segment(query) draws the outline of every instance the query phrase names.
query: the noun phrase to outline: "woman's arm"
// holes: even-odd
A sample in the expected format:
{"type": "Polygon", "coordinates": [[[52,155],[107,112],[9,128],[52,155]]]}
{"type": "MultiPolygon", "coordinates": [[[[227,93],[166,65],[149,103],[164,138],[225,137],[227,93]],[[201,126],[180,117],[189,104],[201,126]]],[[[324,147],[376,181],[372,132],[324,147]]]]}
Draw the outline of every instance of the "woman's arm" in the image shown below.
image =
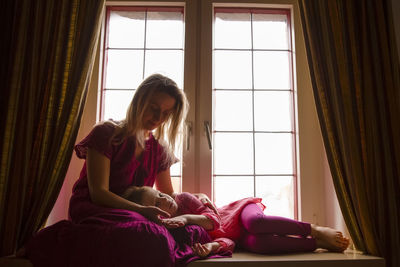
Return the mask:
{"type": "Polygon", "coordinates": [[[125,199],[110,191],[109,190],[110,161],[107,157],[95,150],[89,148],[86,155],[87,173],[89,191],[92,202],[98,205],[114,208],[134,211],[140,213],[153,221],[160,222],[158,215],[169,217],[169,214],[156,207],[145,207],[125,199]]]}
{"type": "Polygon", "coordinates": [[[155,184],[157,189],[162,192],[169,195],[174,198],[175,198],[176,194],[174,191],[171,180],[170,172],[170,168],[169,168],[164,171],[158,173],[155,180],[155,184]]]}

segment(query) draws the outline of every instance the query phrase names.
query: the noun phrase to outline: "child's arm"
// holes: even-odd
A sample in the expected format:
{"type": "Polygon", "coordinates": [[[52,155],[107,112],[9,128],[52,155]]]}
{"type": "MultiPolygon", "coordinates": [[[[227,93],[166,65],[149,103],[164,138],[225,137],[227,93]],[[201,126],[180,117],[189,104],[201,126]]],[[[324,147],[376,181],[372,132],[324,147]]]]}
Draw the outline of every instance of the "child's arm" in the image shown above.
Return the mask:
{"type": "Polygon", "coordinates": [[[233,253],[234,247],[235,247],[235,243],[231,239],[225,238],[218,238],[212,241],[213,242],[203,244],[197,243],[192,246],[193,253],[198,256],[201,257],[206,257],[211,254],[221,253],[224,252],[228,252],[233,253]]]}
{"type": "Polygon", "coordinates": [[[204,215],[188,214],[184,214],[186,215],[182,215],[172,218],[163,219],[162,222],[167,228],[174,228],[181,227],[187,224],[192,224],[197,225],[202,227],[206,230],[209,231],[214,229],[214,224],[212,220],[206,216],[204,215]]]}
{"type": "Polygon", "coordinates": [[[194,254],[200,257],[206,257],[211,254],[216,252],[221,246],[219,242],[209,242],[211,243],[199,244],[201,243],[196,243],[191,247],[194,254]]]}

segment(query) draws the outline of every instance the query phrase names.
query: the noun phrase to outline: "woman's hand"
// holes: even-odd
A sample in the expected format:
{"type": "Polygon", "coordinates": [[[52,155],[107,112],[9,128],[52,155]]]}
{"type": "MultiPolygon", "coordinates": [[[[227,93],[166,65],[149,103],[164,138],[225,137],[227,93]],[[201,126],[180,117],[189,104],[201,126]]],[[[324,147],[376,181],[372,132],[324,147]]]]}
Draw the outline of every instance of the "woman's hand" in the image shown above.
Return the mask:
{"type": "Polygon", "coordinates": [[[219,217],[219,213],[217,209],[211,201],[206,194],[200,193],[195,193],[192,195],[195,195],[203,204],[205,206],[211,208],[219,217]]]}
{"type": "Polygon", "coordinates": [[[216,250],[215,248],[218,248],[219,244],[216,242],[212,242],[210,243],[201,244],[199,243],[195,243],[192,247],[193,253],[198,256],[202,258],[206,257],[212,252],[216,250]]]}
{"type": "Polygon", "coordinates": [[[161,221],[164,226],[168,228],[177,228],[185,226],[188,222],[187,218],[185,215],[181,215],[181,216],[174,217],[172,218],[162,219],[161,221]]]}
{"type": "Polygon", "coordinates": [[[164,211],[157,207],[153,206],[144,206],[140,209],[139,213],[141,214],[150,220],[159,224],[162,224],[162,219],[159,217],[161,216],[169,218],[170,216],[170,214],[164,211]]]}

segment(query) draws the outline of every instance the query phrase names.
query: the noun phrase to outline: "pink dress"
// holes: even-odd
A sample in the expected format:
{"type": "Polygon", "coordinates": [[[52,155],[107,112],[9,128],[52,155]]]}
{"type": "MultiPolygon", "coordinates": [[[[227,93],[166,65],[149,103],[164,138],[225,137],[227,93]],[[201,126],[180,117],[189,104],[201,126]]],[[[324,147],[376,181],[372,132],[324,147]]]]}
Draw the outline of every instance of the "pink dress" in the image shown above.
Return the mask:
{"type": "Polygon", "coordinates": [[[215,241],[221,244],[221,246],[217,253],[228,251],[233,252],[236,243],[240,237],[241,228],[240,215],[244,207],[250,204],[254,203],[260,206],[263,211],[265,207],[261,202],[262,198],[254,198],[250,197],[235,201],[225,206],[218,208],[219,216],[211,209],[205,206],[192,194],[184,192],[176,196],[175,199],[178,205],[178,215],[187,214],[197,214],[206,216],[212,220],[214,224],[214,229],[208,232],[213,239],[215,241]]]}

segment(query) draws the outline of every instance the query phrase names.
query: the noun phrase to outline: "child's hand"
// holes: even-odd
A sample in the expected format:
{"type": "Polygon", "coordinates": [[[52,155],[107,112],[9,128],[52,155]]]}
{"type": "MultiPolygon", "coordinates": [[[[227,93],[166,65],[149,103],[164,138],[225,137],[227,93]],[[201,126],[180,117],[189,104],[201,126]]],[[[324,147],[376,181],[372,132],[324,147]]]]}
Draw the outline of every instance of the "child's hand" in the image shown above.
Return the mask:
{"type": "Polygon", "coordinates": [[[192,247],[193,253],[198,256],[202,258],[207,257],[213,250],[213,248],[212,243],[204,243],[206,244],[195,243],[192,247]]]}
{"type": "Polygon", "coordinates": [[[216,207],[215,206],[208,197],[208,196],[202,193],[194,193],[193,195],[197,197],[203,204],[205,206],[211,208],[219,217],[219,213],[216,207]]]}
{"type": "Polygon", "coordinates": [[[187,218],[183,215],[181,216],[179,216],[171,218],[162,219],[161,221],[164,226],[168,228],[176,228],[185,226],[187,223],[187,218]]]}

